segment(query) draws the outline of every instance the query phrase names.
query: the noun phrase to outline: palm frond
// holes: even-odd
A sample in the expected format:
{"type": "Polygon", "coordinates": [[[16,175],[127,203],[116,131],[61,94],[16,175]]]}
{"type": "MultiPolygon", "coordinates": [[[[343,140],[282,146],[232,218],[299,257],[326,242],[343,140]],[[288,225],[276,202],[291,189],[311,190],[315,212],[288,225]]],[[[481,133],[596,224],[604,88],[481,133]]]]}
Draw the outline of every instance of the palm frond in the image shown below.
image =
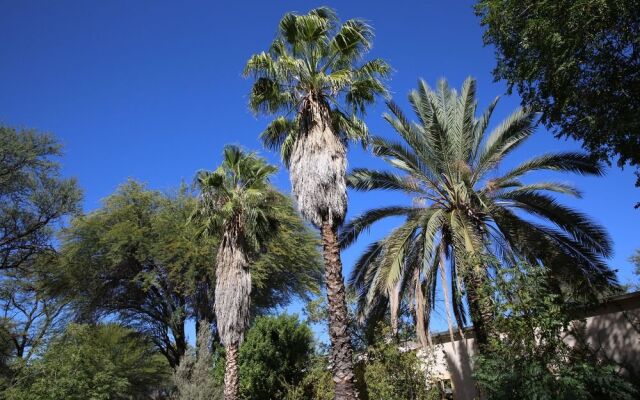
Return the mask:
{"type": "Polygon", "coordinates": [[[363,168],[355,168],[347,178],[347,182],[348,186],[356,190],[363,191],[367,191],[376,189],[395,190],[399,190],[408,193],[421,193],[423,192],[419,185],[413,180],[390,172],[370,170],[363,168]]]}
{"type": "Polygon", "coordinates": [[[382,208],[372,209],[352,219],[341,228],[339,238],[341,248],[346,248],[356,241],[360,234],[370,228],[375,223],[385,218],[396,216],[409,216],[415,212],[413,207],[392,206],[382,208]]]}

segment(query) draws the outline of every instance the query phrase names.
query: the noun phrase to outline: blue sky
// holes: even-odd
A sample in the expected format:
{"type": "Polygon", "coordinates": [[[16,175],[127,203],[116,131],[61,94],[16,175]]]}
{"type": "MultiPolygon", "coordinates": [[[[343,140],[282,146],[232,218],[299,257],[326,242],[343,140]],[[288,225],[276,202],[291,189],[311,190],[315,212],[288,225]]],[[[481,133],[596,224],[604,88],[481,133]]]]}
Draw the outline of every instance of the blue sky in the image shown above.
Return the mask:
{"type": "MultiPolygon", "coordinates": [[[[481,26],[472,9],[472,2],[416,1],[373,2],[369,1],[251,1],[237,2],[185,1],[17,1],[0,0],[0,123],[55,133],[65,146],[64,174],[77,177],[85,193],[84,207],[87,212],[98,207],[101,199],[130,177],[147,183],[152,188],[169,190],[183,181],[191,182],[196,170],[216,167],[224,144],[232,143],[255,149],[276,164],[278,156],[262,149],[257,137],[269,119],[252,115],[247,108],[247,95],[251,84],[240,75],[249,55],[266,49],[272,40],[280,17],[287,11],[305,12],[318,5],[328,5],[336,9],[342,19],[360,17],[368,20],[377,32],[371,57],[384,57],[395,69],[389,85],[394,98],[410,114],[405,97],[420,76],[432,86],[444,76],[457,88],[468,75],[477,78],[480,110],[496,96],[504,94],[494,115],[494,126],[520,104],[517,95],[505,96],[505,84],[493,82],[491,71],[495,63],[492,49],[483,46],[481,26]]],[[[556,176],[559,180],[573,182],[584,191],[584,199],[562,201],[590,215],[608,229],[615,243],[615,256],[610,260],[623,284],[635,280],[628,258],[639,245],[640,211],[632,208],[640,198],[631,169],[610,168],[605,178],[587,178],[570,175],[556,176]]],[[[551,150],[577,150],[580,146],[574,142],[555,139],[541,127],[535,136],[506,163],[551,150]]],[[[350,194],[350,215],[356,215],[369,207],[407,201],[391,194],[350,194]]],[[[375,226],[371,233],[343,255],[346,273],[364,246],[393,227],[395,220],[375,226]]],[[[381,104],[370,109],[366,121],[375,134],[393,135],[381,116],[385,109],[381,104]]],[[[382,166],[380,162],[355,146],[349,152],[349,166],[382,166]]],[[[289,185],[287,173],[282,169],[274,183],[288,192],[289,185]]]]}

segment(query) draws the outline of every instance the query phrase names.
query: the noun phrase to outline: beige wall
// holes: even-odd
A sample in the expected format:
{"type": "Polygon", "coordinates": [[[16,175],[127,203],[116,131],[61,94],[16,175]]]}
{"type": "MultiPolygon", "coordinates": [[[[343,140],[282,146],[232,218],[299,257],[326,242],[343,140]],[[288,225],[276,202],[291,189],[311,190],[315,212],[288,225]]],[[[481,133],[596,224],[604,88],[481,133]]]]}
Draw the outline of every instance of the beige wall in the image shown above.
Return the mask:
{"type": "MultiPolygon", "coordinates": [[[[575,326],[583,333],[586,340],[591,349],[598,351],[601,356],[620,365],[623,371],[640,377],[640,292],[621,296],[593,309],[577,313],[578,321],[575,326]]],[[[471,360],[475,352],[474,342],[470,331],[467,331],[465,341],[460,341],[460,336],[456,335],[453,345],[448,333],[435,335],[433,354],[428,355],[424,352],[418,353],[430,367],[437,379],[450,379],[453,385],[456,400],[471,400],[477,397],[477,393],[472,375],[471,360]]],[[[566,337],[564,341],[573,346],[577,340],[573,337],[566,337]]]]}

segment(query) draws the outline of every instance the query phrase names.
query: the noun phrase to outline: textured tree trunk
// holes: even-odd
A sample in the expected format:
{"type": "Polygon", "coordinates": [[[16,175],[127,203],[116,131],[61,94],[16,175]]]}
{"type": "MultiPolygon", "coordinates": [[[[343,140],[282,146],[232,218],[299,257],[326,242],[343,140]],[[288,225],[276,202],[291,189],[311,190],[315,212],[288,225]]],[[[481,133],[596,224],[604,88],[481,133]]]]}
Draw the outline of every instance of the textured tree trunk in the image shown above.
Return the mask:
{"type": "Polygon", "coordinates": [[[402,282],[400,279],[398,283],[388,290],[389,303],[390,307],[390,317],[392,336],[393,339],[397,338],[399,327],[399,318],[400,296],[400,286],[402,282]]]}
{"type": "Polygon", "coordinates": [[[473,326],[476,344],[481,353],[488,343],[489,335],[490,334],[489,325],[491,323],[493,316],[490,299],[486,298],[480,293],[481,289],[485,283],[486,276],[481,273],[476,271],[475,273],[465,276],[464,281],[467,297],[469,304],[469,312],[473,326]]]}
{"type": "Polygon", "coordinates": [[[358,395],[355,385],[355,375],[353,366],[352,349],[348,327],[348,318],[345,295],[345,288],[342,273],[342,267],[336,231],[333,225],[329,222],[324,222],[321,227],[325,266],[325,277],[329,310],[329,333],[331,341],[331,353],[333,373],[333,379],[335,387],[334,400],[350,400],[357,399],[358,395]]]}
{"type": "Polygon", "coordinates": [[[226,360],[224,380],[224,400],[236,400],[238,397],[239,380],[238,371],[238,352],[239,346],[237,343],[227,344],[225,348],[226,360]]]}
{"type": "Polygon", "coordinates": [[[245,332],[249,325],[250,309],[251,277],[248,267],[248,261],[245,249],[244,238],[237,220],[227,226],[218,250],[216,270],[215,307],[216,322],[221,341],[225,348],[226,354],[226,366],[224,382],[225,386],[224,391],[225,400],[236,400],[238,391],[238,368],[237,361],[239,344],[243,341],[245,332]]]}
{"type": "Polygon", "coordinates": [[[415,267],[414,274],[414,297],[416,336],[418,337],[422,347],[426,348],[431,345],[431,341],[426,322],[425,298],[422,289],[420,277],[420,269],[415,267]]]}

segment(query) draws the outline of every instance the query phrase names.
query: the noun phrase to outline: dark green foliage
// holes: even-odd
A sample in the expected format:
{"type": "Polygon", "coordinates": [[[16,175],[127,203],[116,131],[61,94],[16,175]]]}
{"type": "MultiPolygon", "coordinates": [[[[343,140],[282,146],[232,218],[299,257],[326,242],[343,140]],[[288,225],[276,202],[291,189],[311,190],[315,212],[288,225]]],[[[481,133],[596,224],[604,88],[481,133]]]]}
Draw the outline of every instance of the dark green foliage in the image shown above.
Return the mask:
{"type": "Polygon", "coordinates": [[[282,399],[290,386],[298,385],[303,378],[310,364],[313,347],[313,335],[308,325],[299,321],[297,316],[282,315],[275,317],[267,316],[257,318],[247,334],[244,343],[240,349],[240,392],[242,398],[247,399],[265,400],[270,399],[282,399]]]}
{"type": "Polygon", "coordinates": [[[298,385],[289,387],[284,400],[334,400],[334,385],[330,368],[327,357],[319,356],[314,356],[309,362],[302,380],[298,385]]]}
{"type": "Polygon", "coordinates": [[[492,292],[496,318],[491,324],[494,332],[485,351],[475,359],[474,375],[483,392],[491,399],[634,399],[637,393],[633,386],[618,374],[615,366],[600,360],[588,348],[568,346],[561,338],[567,334],[580,338],[581,333],[576,323],[571,323],[564,305],[547,285],[548,279],[547,272],[544,268],[521,265],[516,268],[498,271],[492,285],[485,288],[486,292],[492,292]]]}
{"type": "MultiPolygon", "coordinates": [[[[574,138],[583,142],[584,148],[603,160],[618,160],[619,167],[628,162],[633,166],[640,167],[640,39],[640,2],[636,0],[534,0],[530,1],[510,0],[480,0],[475,8],[485,29],[484,42],[496,47],[497,65],[494,72],[495,79],[505,79],[510,89],[516,87],[524,104],[543,113],[543,121],[556,128],[556,135],[574,138]]],[[[640,174],[636,183],[640,186],[640,174]]]]}
{"type": "Polygon", "coordinates": [[[40,357],[27,366],[15,380],[15,385],[4,394],[8,400],[83,400],[87,399],[104,400],[125,400],[150,399],[152,394],[162,388],[162,384],[168,377],[169,369],[165,358],[155,350],[151,342],[146,338],[126,328],[113,324],[92,326],[71,324],[67,329],[64,335],[52,342],[40,357]]]}
{"type": "Polygon", "coordinates": [[[176,400],[218,400],[223,397],[222,378],[217,376],[219,371],[215,369],[216,363],[220,359],[218,351],[214,353],[214,345],[211,327],[206,321],[201,321],[197,335],[197,342],[195,348],[190,348],[180,362],[173,374],[174,393],[172,394],[171,399],[176,400]]]}
{"type": "MultiPolygon", "coordinates": [[[[400,346],[397,342],[386,340],[381,336],[375,343],[367,349],[367,359],[360,366],[364,371],[364,378],[367,396],[361,398],[373,400],[419,400],[426,399],[428,394],[427,383],[427,371],[421,370],[421,362],[416,355],[416,351],[401,351],[400,346]]],[[[390,332],[386,332],[383,336],[388,337],[390,332]]]]}
{"type": "MultiPolygon", "coordinates": [[[[403,351],[399,343],[395,341],[389,341],[390,329],[380,324],[376,330],[376,337],[374,342],[369,346],[363,348],[359,355],[359,361],[355,367],[360,400],[415,400],[432,399],[428,396],[437,394],[437,388],[428,389],[429,362],[422,364],[415,351],[403,351]]],[[[328,400],[333,399],[333,387],[327,357],[316,356],[305,371],[304,377],[298,385],[288,389],[286,400],[328,400]]]]}

